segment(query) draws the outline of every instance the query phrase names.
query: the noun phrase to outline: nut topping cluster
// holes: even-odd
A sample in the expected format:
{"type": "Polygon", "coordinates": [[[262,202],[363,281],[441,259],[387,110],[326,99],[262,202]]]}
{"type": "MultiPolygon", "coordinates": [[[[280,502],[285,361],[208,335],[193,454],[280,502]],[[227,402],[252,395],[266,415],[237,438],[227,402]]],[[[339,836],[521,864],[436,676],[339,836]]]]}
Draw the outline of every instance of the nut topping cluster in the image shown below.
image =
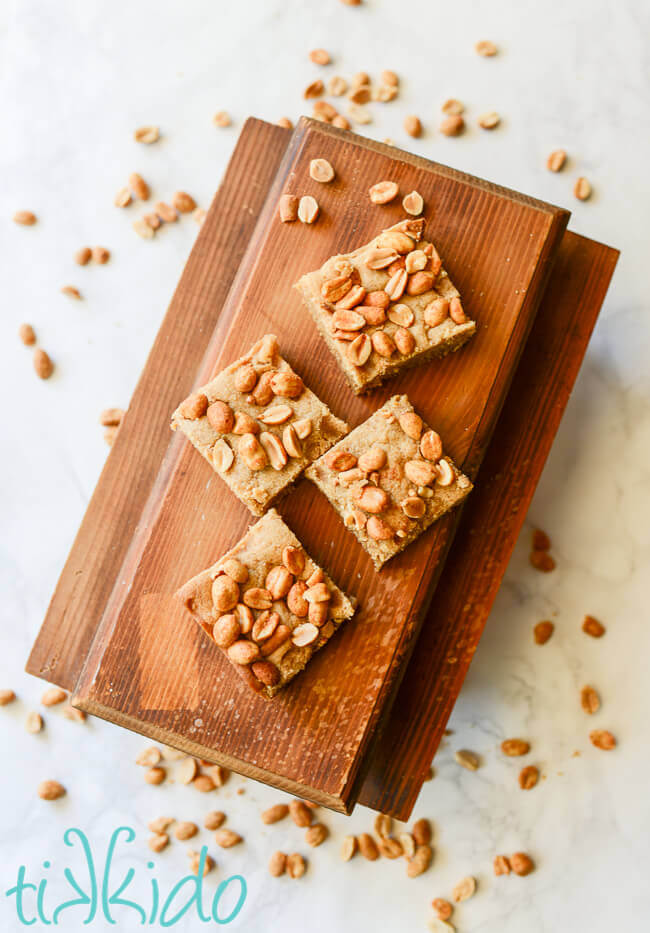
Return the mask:
{"type": "Polygon", "coordinates": [[[234,664],[249,669],[251,675],[265,687],[276,687],[283,679],[278,664],[289,651],[323,644],[334,631],[334,623],[329,623],[332,592],[321,569],[308,570],[304,551],[300,547],[286,546],[282,554],[282,563],[271,568],[266,575],[263,587],[251,585],[251,573],[243,562],[235,558],[228,558],[217,568],[211,589],[211,597],[215,618],[212,628],[212,638],[234,664]]]}
{"type": "Polygon", "coordinates": [[[404,396],[395,396],[364,423],[331,449],[307,470],[307,476],[318,484],[341,514],[345,525],[354,532],[379,565],[404,546],[465,494],[471,486],[468,479],[458,472],[443,454],[443,444],[438,433],[425,424],[404,396]],[[453,486],[455,491],[447,499],[441,491],[453,486]]]}
{"type": "Polygon", "coordinates": [[[270,697],[303,669],[315,651],[324,645],[343,621],[353,615],[355,605],[306,554],[300,543],[275,510],[271,509],[253,526],[237,545],[214,565],[187,582],[175,595],[199,621],[204,631],[224,653],[245,681],[257,692],[270,697]]]}
{"type": "MultiPolygon", "coordinates": [[[[423,331],[429,341],[437,336],[435,330],[449,319],[456,325],[468,322],[459,296],[446,297],[436,291],[436,284],[442,270],[442,262],[432,243],[421,243],[424,221],[408,219],[383,232],[353,258],[342,256],[329,265],[327,273],[320,285],[320,312],[327,317],[324,326],[353,366],[359,369],[378,357],[388,361],[395,361],[426,349],[427,343],[423,331]],[[408,301],[421,296],[429,298],[416,313],[408,301]],[[417,326],[421,335],[418,347],[417,326]]],[[[394,196],[392,190],[383,190],[392,183],[386,182],[371,188],[371,197],[385,199],[394,196]]]]}
{"type": "Polygon", "coordinates": [[[358,457],[344,449],[336,448],[325,454],[324,462],[331,471],[338,474],[333,483],[350,486],[354,483],[358,491],[353,494],[354,507],[346,518],[346,524],[355,526],[359,530],[364,529],[369,537],[379,541],[405,536],[404,523],[389,521],[384,515],[396,506],[389,492],[381,487],[380,471],[386,468],[387,478],[394,479],[395,471],[401,472],[413,486],[408,495],[397,504],[405,516],[413,522],[423,518],[426,512],[426,500],[433,495],[432,487],[436,484],[444,488],[454,482],[455,474],[448,461],[443,458],[442,442],[438,434],[431,429],[424,430],[422,419],[412,411],[405,411],[397,418],[400,428],[410,438],[418,442],[418,451],[414,457],[402,463],[388,464],[388,453],[380,446],[373,446],[358,457]]]}
{"type": "Polygon", "coordinates": [[[203,392],[192,393],[179,407],[180,417],[190,420],[205,419],[216,434],[220,435],[211,447],[210,459],[219,473],[227,473],[239,458],[251,472],[259,472],[269,467],[279,472],[286,466],[290,458],[299,459],[303,457],[302,442],[311,434],[313,427],[311,419],[298,417],[292,403],[301,396],[305,388],[301,377],[291,370],[278,370],[272,366],[278,352],[277,343],[273,337],[261,353],[261,359],[256,364],[246,359],[234,372],[233,383],[236,392],[242,395],[247,406],[256,408],[255,416],[218,398],[211,399],[203,392]]]}

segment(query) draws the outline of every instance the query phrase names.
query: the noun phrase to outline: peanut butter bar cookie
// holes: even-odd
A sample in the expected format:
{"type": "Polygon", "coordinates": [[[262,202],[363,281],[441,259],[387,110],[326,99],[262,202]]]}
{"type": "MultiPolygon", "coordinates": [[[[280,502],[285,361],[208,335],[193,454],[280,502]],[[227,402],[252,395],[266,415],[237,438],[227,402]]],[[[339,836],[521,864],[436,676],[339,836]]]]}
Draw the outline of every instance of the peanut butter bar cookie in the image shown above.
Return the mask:
{"type": "Polygon", "coordinates": [[[321,334],[338,361],[356,394],[362,393],[402,370],[459,349],[475,332],[477,326],[464,313],[459,293],[451,281],[433,244],[422,239],[424,219],[403,221],[381,233],[370,242],[350,253],[332,257],[318,270],[304,275],[296,284],[321,334]]]}
{"type": "Polygon", "coordinates": [[[378,568],[413,541],[429,526],[466,497],[472,488],[470,480],[444,455],[441,438],[414,410],[407,395],[392,397],[374,414],[307,469],[306,474],[323,492],[368,553],[378,568]]]}
{"type": "Polygon", "coordinates": [[[171,426],[174,431],[180,429],[253,514],[260,515],[298,478],[308,464],[324,453],[349,430],[347,424],[334,416],[329,410],[304,384],[301,378],[280,355],[277,338],[266,334],[245,356],[233,363],[182,402],[172,415],[171,426]]]}
{"type": "Polygon", "coordinates": [[[267,697],[272,697],[305,667],[315,651],[324,646],[340,625],[355,613],[355,601],[344,594],[304,551],[299,541],[275,510],[271,510],[248,531],[240,542],[211,567],[191,579],[176,594],[195,617],[209,637],[219,646],[251,688],[267,697]]]}

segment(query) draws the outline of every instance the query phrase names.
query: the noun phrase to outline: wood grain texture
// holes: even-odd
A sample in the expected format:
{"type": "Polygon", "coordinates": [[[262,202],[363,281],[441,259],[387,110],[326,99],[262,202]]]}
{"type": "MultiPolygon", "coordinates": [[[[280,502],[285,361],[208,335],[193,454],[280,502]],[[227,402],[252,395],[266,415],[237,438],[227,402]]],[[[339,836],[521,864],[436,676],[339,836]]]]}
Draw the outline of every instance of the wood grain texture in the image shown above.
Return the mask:
{"type": "Polygon", "coordinates": [[[409,817],[473,657],[567,403],[618,258],[619,251],[568,232],[563,238],[550,280],[479,474],[475,491],[467,502],[433,601],[389,715],[369,754],[369,766],[358,801],[404,821],[409,817]]]}
{"type": "Polygon", "coordinates": [[[172,594],[179,584],[220,556],[241,536],[251,517],[183,438],[171,436],[150,455],[159,470],[135,504],[130,503],[132,462],[125,456],[127,443],[137,452],[143,431],[157,435],[179,398],[237,356],[265,331],[278,333],[283,353],[333,411],[354,425],[365,419],[390,393],[406,392],[424,417],[438,429],[451,456],[472,477],[477,471],[535,312],[552,257],[566,224],[567,213],[407,154],[304,120],[291,138],[227,300],[210,337],[209,327],[222,301],[227,270],[220,251],[251,231],[241,198],[257,213],[271,177],[259,190],[241,179],[262,177],[268,164],[269,125],[249,120],[225,184],[207,218],[167,316],[165,338],[159,336],[105,472],[117,473],[119,463],[128,469],[114,478],[121,506],[132,514],[122,533],[131,542],[102,567],[114,587],[91,605],[92,619],[65,670],[56,624],[73,611],[78,617],[90,590],[86,560],[94,573],[100,562],[89,536],[109,505],[102,476],[102,500],[68,564],[28,669],[57,681],[56,671],[76,680],[79,658],[87,657],[75,688],[75,701],[84,709],[257,778],[346,812],[353,806],[367,746],[412,645],[458,516],[447,516],[379,574],[312,484],[302,482],[280,508],[292,529],[341,587],[357,596],[363,608],[293,684],[270,703],[247,693],[214,646],[204,641],[172,594]],[[330,255],[363,242],[404,215],[398,207],[377,208],[368,202],[367,186],[384,177],[394,177],[404,190],[419,189],[428,204],[428,230],[480,331],[469,346],[456,355],[404,375],[365,398],[354,398],[291,286],[303,271],[318,267],[330,255]],[[278,195],[284,190],[315,194],[323,211],[316,226],[280,225],[274,216],[278,195]],[[327,157],[339,171],[335,183],[322,187],[307,177],[310,158],[327,157]],[[179,392],[169,405],[169,366],[179,392]],[[73,575],[81,568],[81,589],[75,596],[73,575]]]}

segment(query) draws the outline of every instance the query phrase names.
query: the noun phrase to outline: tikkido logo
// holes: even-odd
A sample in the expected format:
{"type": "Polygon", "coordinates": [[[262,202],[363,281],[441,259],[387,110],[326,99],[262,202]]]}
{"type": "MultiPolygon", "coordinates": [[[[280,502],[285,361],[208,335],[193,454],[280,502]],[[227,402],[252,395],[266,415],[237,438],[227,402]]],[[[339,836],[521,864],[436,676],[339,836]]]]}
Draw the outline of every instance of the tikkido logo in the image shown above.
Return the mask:
{"type": "MultiPolygon", "coordinates": [[[[145,904],[125,897],[125,893],[136,877],[136,868],[130,867],[119,877],[113,865],[118,842],[129,844],[135,841],[136,833],[131,827],[123,826],[116,829],[110,837],[102,869],[99,873],[89,839],[81,829],[70,828],[62,835],[65,846],[80,849],[83,865],[79,871],[64,865],[62,874],[75,896],[56,904],[48,903],[47,887],[52,863],[48,860],[43,861],[44,875],[35,882],[27,880],[27,868],[22,864],[18,869],[16,884],[4,892],[9,899],[14,898],[17,917],[21,924],[30,926],[39,922],[44,925],[66,925],[74,919],[85,926],[101,918],[112,924],[135,921],[139,926],[159,924],[162,928],[173,926],[194,910],[195,918],[204,923],[229,924],[240,914],[247,896],[246,880],[240,875],[234,875],[219,883],[212,897],[203,888],[207,849],[204,845],[200,851],[197,874],[189,874],[178,880],[164,898],[157,878],[151,875],[145,883],[149,890],[145,904]]],[[[150,872],[155,868],[155,863],[149,860],[145,865],[150,872]]]]}

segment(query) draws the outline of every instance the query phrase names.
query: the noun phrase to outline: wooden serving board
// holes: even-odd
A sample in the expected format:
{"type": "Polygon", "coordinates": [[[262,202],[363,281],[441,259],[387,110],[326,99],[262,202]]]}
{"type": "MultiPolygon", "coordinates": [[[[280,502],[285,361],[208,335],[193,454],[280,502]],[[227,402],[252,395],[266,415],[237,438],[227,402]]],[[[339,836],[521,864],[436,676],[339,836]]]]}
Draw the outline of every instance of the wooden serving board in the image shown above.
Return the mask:
{"type": "Polygon", "coordinates": [[[370,750],[368,770],[359,795],[359,802],[401,820],[408,820],[472,660],[566,406],[619,255],[618,250],[569,232],[564,235],[542,302],[478,476],[477,485],[465,507],[430,608],[392,707],[370,750]]]}
{"type": "Polygon", "coordinates": [[[206,640],[172,594],[190,576],[210,564],[241,537],[252,517],[183,438],[168,435],[168,416],[178,400],[248,348],[265,331],[277,333],[283,354],[336,414],[357,425],[394,392],[406,392],[422,415],[440,431],[449,454],[473,478],[480,464],[539,301],[553,257],[569,216],[566,212],[396,150],[305,119],[287,142],[283,131],[254,120],[247,123],[225,179],[201,231],[63,573],[27,670],[74,690],[74,702],[83,709],[256,778],[348,813],[357,799],[367,747],[413,645],[458,516],[447,516],[379,573],[318,491],[303,481],[279,508],[315,560],[327,567],[336,582],[359,599],[361,609],[294,683],[270,703],[249,692],[214,646],[206,640]],[[460,353],[406,374],[364,398],[354,398],[291,287],[303,271],[318,267],[329,255],[357,246],[403,216],[400,206],[372,207],[367,197],[368,185],[389,176],[405,191],[417,188],[427,201],[427,229],[480,332],[460,353]],[[316,195],[323,213],[315,226],[280,225],[275,216],[278,197],[283,190],[316,195]],[[327,157],[338,171],[333,184],[322,187],[308,177],[309,160],[327,157]],[[224,305],[230,273],[242,259],[224,305]]]}

